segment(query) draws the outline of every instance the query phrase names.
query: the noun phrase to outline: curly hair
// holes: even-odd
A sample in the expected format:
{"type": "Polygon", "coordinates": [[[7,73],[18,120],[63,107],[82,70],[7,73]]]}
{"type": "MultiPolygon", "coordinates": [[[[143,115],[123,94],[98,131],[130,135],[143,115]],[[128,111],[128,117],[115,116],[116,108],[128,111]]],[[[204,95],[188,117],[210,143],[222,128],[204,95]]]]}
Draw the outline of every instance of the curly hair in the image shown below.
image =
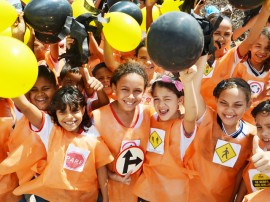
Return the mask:
{"type": "Polygon", "coordinates": [[[114,84],[115,86],[120,79],[120,78],[128,74],[134,73],[140,75],[144,80],[144,90],[147,86],[148,82],[148,77],[143,67],[138,63],[133,61],[129,61],[129,62],[124,63],[120,65],[119,66],[115,71],[113,75],[112,76],[110,83],[111,85],[114,84]]]}

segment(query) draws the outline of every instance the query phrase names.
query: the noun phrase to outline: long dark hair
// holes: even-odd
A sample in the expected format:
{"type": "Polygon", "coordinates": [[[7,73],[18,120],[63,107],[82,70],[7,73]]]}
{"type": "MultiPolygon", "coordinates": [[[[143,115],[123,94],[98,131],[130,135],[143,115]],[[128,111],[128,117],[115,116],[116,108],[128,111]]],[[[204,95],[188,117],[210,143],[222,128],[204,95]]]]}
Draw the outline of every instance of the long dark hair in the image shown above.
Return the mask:
{"type": "MultiPolygon", "coordinates": [[[[63,111],[65,111],[67,106],[69,106],[71,110],[72,109],[76,109],[76,110],[80,108],[86,107],[86,102],[84,97],[80,91],[76,88],[71,86],[68,86],[60,88],[53,97],[49,107],[48,113],[52,118],[55,124],[59,125],[60,127],[56,113],[58,110],[63,111]]],[[[91,126],[91,122],[89,117],[86,111],[85,112],[82,121],[81,126],[84,131],[87,131],[90,126],[91,126]]]]}

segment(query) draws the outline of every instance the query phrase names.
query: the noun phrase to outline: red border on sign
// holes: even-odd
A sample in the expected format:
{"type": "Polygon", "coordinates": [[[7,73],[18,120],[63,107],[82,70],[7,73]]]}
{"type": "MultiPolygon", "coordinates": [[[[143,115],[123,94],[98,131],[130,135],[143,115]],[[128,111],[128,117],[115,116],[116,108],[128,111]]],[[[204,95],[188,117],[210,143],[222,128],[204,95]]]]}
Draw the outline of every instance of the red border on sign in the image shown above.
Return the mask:
{"type": "Polygon", "coordinates": [[[145,160],[145,153],[142,149],[141,147],[137,146],[132,146],[130,147],[129,147],[125,149],[117,155],[116,160],[114,164],[114,170],[117,175],[124,177],[125,175],[120,174],[117,170],[116,167],[116,163],[120,155],[127,150],[131,148],[139,148],[143,153],[144,157],[143,162],[140,168],[135,172],[130,175],[132,175],[136,173],[141,170],[142,167],[145,160]]]}

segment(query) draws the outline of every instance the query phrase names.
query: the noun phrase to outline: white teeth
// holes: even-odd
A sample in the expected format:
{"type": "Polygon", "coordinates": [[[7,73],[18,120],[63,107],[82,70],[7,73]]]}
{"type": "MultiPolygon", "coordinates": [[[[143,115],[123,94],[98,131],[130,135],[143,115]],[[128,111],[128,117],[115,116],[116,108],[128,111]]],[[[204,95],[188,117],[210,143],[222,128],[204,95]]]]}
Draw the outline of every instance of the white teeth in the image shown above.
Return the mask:
{"type": "Polygon", "coordinates": [[[70,125],[74,124],[76,122],[72,121],[74,122],[65,122],[65,124],[70,125]]]}
{"type": "Polygon", "coordinates": [[[43,99],[35,99],[38,101],[45,101],[44,97],[43,99]]]}
{"type": "Polygon", "coordinates": [[[134,103],[132,102],[126,102],[126,104],[131,105],[134,103]]]}
{"type": "Polygon", "coordinates": [[[263,139],[263,141],[268,142],[270,141],[270,139],[263,139]]]}
{"type": "Polygon", "coordinates": [[[233,116],[231,115],[225,115],[226,118],[233,118],[233,116]]]}

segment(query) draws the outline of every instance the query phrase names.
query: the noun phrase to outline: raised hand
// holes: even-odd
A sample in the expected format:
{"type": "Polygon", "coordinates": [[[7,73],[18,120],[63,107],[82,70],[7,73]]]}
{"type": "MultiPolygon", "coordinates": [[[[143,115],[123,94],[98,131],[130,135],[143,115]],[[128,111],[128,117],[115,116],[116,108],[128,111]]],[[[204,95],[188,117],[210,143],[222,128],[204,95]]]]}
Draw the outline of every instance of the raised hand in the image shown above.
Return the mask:
{"type": "Polygon", "coordinates": [[[266,151],[264,151],[260,148],[259,143],[259,138],[258,136],[254,136],[253,139],[253,156],[251,157],[251,161],[252,161],[257,170],[263,173],[267,173],[270,172],[270,152],[266,151]]]}

